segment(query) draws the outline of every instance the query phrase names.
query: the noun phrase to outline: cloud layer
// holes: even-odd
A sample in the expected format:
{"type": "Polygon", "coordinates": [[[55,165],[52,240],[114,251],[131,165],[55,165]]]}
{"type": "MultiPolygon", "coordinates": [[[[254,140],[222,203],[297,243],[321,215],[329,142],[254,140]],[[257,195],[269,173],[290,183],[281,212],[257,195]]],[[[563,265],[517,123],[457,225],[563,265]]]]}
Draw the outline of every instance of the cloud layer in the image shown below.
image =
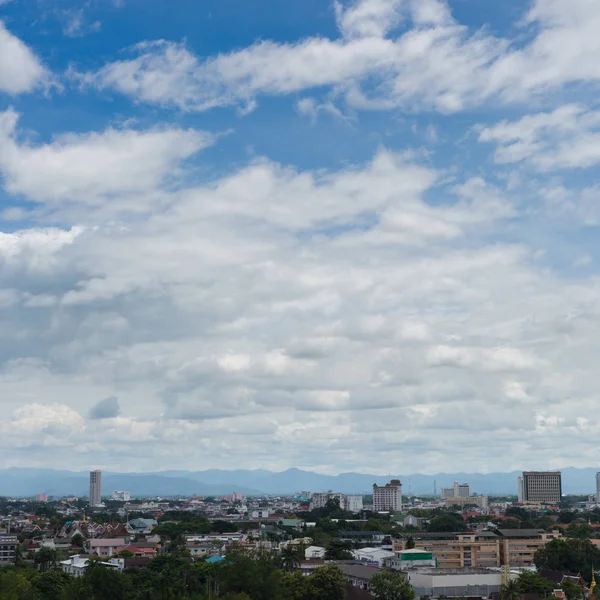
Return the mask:
{"type": "Polygon", "coordinates": [[[276,41],[261,38],[246,47],[223,47],[204,56],[189,41],[145,39],[100,66],[74,55],[70,69],[42,60],[0,23],[0,56],[9,51],[14,60],[0,63],[0,168],[3,204],[0,237],[0,396],[0,447],[12,465],[54,465],[68,457],[72,467],[130,468],[307,467],[324,471],[415,472],[494,470],[596,464],[600,422],[594,417],[600,380],[595,362],[600,340],[600,290],[597,267],[599,113],[592,93],[598,83],[600,5],[589,1],[538,0],[523,6],[511,30],[461,24],[442,0],[364,0],[333,4],[330,16],[338,34],[276,41]],[[32,108],[17,95],[42,89],[54,76],[83,86],[34,99],[59,111],[63,120],[31,119],[32,108]],[[278,134],[304,161],[253,150],[274,121],[278,134]],[[82,113],[109,106],[86,128],[57,108],[83,101],[82,113]],[[329,143],[341,158],[314,167],[312,153],[329,143]],[[261,110],[261,99],[271,95],[285,100],[287,113],[261,110]],[[366,159],[357,159],[346,139],[364,141],[366,159]],[[306,130],[285,129],[285,119],[299,121],[306,130]],[[382,126],[365,111],[380,110],[382,126]],[[233,128],[226,141],[218,133],[233,128]]]}

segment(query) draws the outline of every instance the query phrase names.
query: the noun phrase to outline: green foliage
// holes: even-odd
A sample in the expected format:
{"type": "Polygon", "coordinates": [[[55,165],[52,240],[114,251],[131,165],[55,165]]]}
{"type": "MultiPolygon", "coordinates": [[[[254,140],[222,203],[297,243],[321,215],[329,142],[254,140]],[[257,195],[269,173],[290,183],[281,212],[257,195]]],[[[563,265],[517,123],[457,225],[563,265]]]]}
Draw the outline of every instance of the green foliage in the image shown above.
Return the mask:
{"type": "Polygon", "coordinates": [[[337,539],[332,539],[329,544],[326,550],[325,558],[329,560],[348,560],[353,558],[349,542],[347,542],[337,539]]]}
{"type": "Polygon", "coordinates": [[[570,538],[568,539],[555,539],[549,542],[545,547],[538,550],[534,557],[534,563],[538,570],[546,569],[558,571],[577,573],[581,573],[584,578],[590,578],[593,567],[593,565],[600,565],[600,550],[587,539],[570,538]]]}
{"type": "Polygon", "coordinates": [[[536,593],[541,596],[545,596],[550,594],[554,588],[553,583],[541,576],[539,573],[531,571],[524,571],[519,576],[516,581],[519,592],[523,594],[528,593],[536,593]]]}
{"type": "Polygon", "coordinates": [[[371,591],[374,597],[378,600],[414,600],[415,596],[414,591],[403,574],[393,571],[385,571],[375,574],[371,580],[371,591]]]}
{"type": "Polygon", "coordinates": [[[335,565],[329,565],[315,569],[314,573],[310,579],[309,597],[304,600],[345,600],[346,596],[345,585],[345,578],[340,568],[335,565]]]}
{"type": "Polygon", "coordinates": [[[583,600],[584,595],[582,588],[573,581],[567,579],[561,584],[561,588],[564,592],[566,596],[567,600],[583,600]]]}
{"type": "Polygon", "coordinates": [[[452,513],[442,513],[431,520],[428,526],[428,532],[457,532],[466,530],[466,524],[460,514],[452,513]]]}
{"type": "Polygon", "coordinates": [[[518,582],[515,580],[510,580],[507,584],[502,586],[501,595],[501,600],[521,600],[521,593],[518,582]]]}

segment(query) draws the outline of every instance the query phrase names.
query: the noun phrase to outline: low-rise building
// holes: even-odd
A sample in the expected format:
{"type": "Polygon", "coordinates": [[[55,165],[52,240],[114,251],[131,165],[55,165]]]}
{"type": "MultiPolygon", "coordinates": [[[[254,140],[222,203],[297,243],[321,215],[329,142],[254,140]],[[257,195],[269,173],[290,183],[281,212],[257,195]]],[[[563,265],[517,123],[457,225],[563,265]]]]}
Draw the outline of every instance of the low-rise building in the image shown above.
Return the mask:
{"type": "Polygon", "coordinates": [[[100,538],[98,539],[93,539],[87,540],[87,547],[90,554],[95,554],[99,557],[104,558],[110,558],[116,553],[118,548],[126,547],[127,543],[124,538],[100,538]]]}
{"type": "Polygon", "coordinates": [[[310,546],[305,549],[305,560],[319,559],[323,559],[325,557],[326,551],[325,547],[314,546],[310,546]]]}
{"type": "Polygon", "coordinates": [[[351,551],[355,559],[362,562],[366,562],[370,566],[382,567],[385,560],[395,557],[395,552],[386,550],[379,548],[369,547],[351,551]]]}
{"type": "Polygon", "coordinates": [[[417,597],[427,596],[436,598],[443,597],[456,598],[471,598],[476,597],[489,598],[491,594],[500,592],[502,588],[502,572],[488,569],[478,568],[446,569],[440,568],[432,569],[419,569],[407,572],[409,582],[413,588],[417,597]]]}
{"type": "Polygon", "coordinates": [[[499,529],[500,541],[501,564],[513,567],[528,567],[533,565],[533,559],[536,552],[541,548],[554,539],[561,537],[561,533],[557,531],[549,533],[541,529],[499,529]]]}
{"type": "Polygon", "coordinates": [[[0,535],[0,565],[8,564],[14,561],[16,549],[19,544],[17,536],[7,535],[0,535]]]}
{"type": "MultiPolygon", "coordinates": [[[[489,531],[475,533],[455,533],[449,532],[412,534],[415,549],[430,552],[440,568],[453,569],[468,567],[501,567],[500,546],[500,538],[496,533],[489,531]]],[[[407,536],[398,540],[394,540],[392,549],[395,553],[406,549],[407,536]]]]}
{"type": "Polygon", "coordinates": [[[408,549],[402,551],[393,553],[393,556],[384,560],[383,566],[393,570],[402,571],[418,568],[429,568],[436,567],[437,563],[432,553],[417,549],[408,549]]]}
{"type": "Polygon", "coordinates": [[[487,509],[489,505],[489,496],[460,496],[458,497],[451,497],[445,499],[445,503],[446,507],[458,506],[462,508],[469,505],[473,505],[483,509],[487,509]]]}

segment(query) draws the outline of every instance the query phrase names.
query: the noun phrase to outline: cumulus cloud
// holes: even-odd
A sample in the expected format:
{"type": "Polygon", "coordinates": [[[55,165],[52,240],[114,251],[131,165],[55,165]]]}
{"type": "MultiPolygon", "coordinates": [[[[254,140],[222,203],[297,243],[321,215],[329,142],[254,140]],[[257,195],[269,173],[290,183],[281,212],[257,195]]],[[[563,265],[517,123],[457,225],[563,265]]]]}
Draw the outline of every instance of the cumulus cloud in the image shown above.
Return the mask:
{"type": "Polygon", "coordinates": [[[9,32],[3,20],[0,19],[0,55],[2,59],[0,63],[0,90],[13,95],[31,91],[49,80],[49,74],[40,60],[26,44],[9,32]]]}
{"type": "MultiPolygon", "coordinates": [[[[496,37],[485,30],[473,32],[453,19],[445,0],[356,0],[348,3],[335,2],[337,24],[341,33],[338,38],[311,37],[295,42],[281,43],[262,41],[241,50],[204,58],[196,56],[185,44],[162,40],[144,42],[131,49],[132,57],[109,63],[94,72],[73,73],[83,84],[121,93],[140,101],[192,111],[202,111],[219,106],[255,106],[256,98],[262,95],[283,95],[326,87],[343,95],[348,105],[358,109],[432,109],[447,113],[460,111],[493,98],[503,102],[522,101],[532,94],[540,94],[575,82],[597,84],[599,80],[595,57],[600,50],[595,32],[600,21],[600,8],[586,0],[537,0],[524,19],[524,23],[537,26],[538,32],[528,44],[517,49],[511,46],[510,40],[496,37]]],[[[309,109],[306,99],[300,106],[305,110],[309,109]]]]}
{"type": "Polygon", "coordinates": [[[479,140],[483,142],[496,142],[498,147],[494,156],[497,163],[514,163],[526,161],[539,171],[549,171],[554,169],[581,168],[590,167],[600,162],[600,112],[587,109],[581,105],[571,104],[562,106],[550,112],[527,115],[515,122],[504,121],[493,126],[480,129],[479,140]]]}
{"type": "Polygon", "coordinates": [[[189,129],[165,128],[143,131],[128,129],[108,129],[100,133],[78,134],[67,134],[56,137],[51,143],[40,145],[19,142],[17,127],[19,116],[13,109],[0,113],[0,170],[4,176],[6,189],[10,192],[23,194],[34,200],[55,203],[70,201],[81,203],[98,203],[120,193],[132,194],[153,189],[177,173],[180,162],[213,143],[213,135],[189,129]]]}

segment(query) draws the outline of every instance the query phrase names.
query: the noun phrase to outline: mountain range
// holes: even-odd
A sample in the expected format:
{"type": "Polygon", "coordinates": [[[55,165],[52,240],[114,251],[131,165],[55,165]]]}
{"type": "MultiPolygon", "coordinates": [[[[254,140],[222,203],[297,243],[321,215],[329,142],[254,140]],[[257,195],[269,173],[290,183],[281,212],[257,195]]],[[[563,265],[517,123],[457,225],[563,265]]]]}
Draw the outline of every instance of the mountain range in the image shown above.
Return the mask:
{"type": "MultiPolygon", "coordinates": [[[[438,493],[442,487],[450,487],[454,481],[469,482],[472,493],[494,495],[516,495],[516,480],[520,472],[479,474],[459,473],[427,475],[419,474],[381,476],[357,473],[342,473],[338,475],[324,475],[301,469],[292,468],[281,472],[273,472],[265,470],[218,470],[190,471],[176,470],[147,473],[126,473],[104,472],[102,482],[103,494],[108,495],[114,490],[126,490],[139,497],[157,496],[224,495],[235,492],[247,495],[276,494],[290,494],[303,490],[366,494],[371,492],[374,482],[381,486],[393,478],[402,480],[404,494],[433,495],[435,489],[438,493]]],[[[0,495],[26,497],[41,493],[57,496],[86,496],[89,490],[89,473],[47,469],[9,468],[0,470],[0,495]]],[[[563,494],[590,494],[594,492],[596,468],[567,468],[562,470],[563,494]]]]}

